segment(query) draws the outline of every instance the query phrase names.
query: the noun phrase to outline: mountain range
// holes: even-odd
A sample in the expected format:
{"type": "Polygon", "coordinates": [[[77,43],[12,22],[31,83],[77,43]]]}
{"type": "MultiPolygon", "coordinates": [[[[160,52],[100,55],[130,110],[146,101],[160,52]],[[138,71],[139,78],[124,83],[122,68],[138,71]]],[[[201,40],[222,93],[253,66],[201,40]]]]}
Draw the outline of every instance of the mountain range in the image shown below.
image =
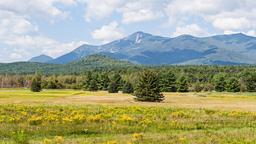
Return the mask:
{"type": "Polygon", "coordinates": [[[56,64],[66,64],[74,62],[79,60],[87,56],[98,54],[105,55],[119,60],[123,60],[131,62],[136,64],[153,65],[173,64],[174,65],[183,65],[187,64],[192,65],[231,65],[252,64],[256,64],[256,37],[252,37],[241,33],[236,34],[224,35],[219,35],[208,37],[197,37],[189,35],[183,35],[173,38],[157,36],[150,34],[142,32],[136,32],[124,38],[105,44],[97,46],[85,44],[66,54],[57,58],[53,59],[49,57],[45,56],[41,56],[30,59],[37,62],[56,64]]]}

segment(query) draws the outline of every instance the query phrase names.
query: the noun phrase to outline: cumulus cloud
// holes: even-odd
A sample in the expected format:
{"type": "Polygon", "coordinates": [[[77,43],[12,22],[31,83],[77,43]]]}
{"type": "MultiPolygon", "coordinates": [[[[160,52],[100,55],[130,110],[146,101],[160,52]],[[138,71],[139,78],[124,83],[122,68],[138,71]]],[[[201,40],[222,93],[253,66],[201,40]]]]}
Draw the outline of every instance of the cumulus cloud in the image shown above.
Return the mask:
{"type": "Polygon", "coordinates": [[[213,21],[213,26],[220,29],[225,30],[231,30],[246,29],[251,27],[251,23],[248,19],[241,17],[243,18],[218,18],[213,21]]]}
{"type": "Polygon", "coordinates": [[[123,0],[83,0],[79,1],[82,2],[86,4],[86,10],[85,17],[86,21],[91,21],[93,19],[99,19],[104,18],[111,15],[113,11],[123,3],[123,0]]]}
{"type": "Polygon", "coordinates": [[[22,36],[10,36],[3,38],[5,39],[1,38],[0,39],[5,45],[9,47],[8,52],[5,56],[6,56],[12,61],[18,61],[26,59],[29,59],[34,56],[42,54],[46,54],[50,56],[55,57],[65,54],[70,51],[71,51],[81,45],[87,43],[83,41],[71,42],[69,42],[65,43],[54,40],[44,36],[33,36],[26,35],[22,36]]]}
{"type": "Polygon", "coordinates": [[[91,33],[92,37],[95,39],[102,41],[104,43],[110,42],[110,41],[118,39],[124,37],[124,33],[122,31],[120,27],[119,29],[118,23],[115,21],[112,22],[106,25],[103,25],[101,28],[97,29],[91,33]]]}
{"type": "Polygon", "coordinates": [[[24,34],[26,33],[33,32],[37,31],[37,27],[35,26],[28,20],[24,17],[19,15],[16,15],[12,12],[11,12],[0,10],[0,35],[20,34],[24,34]]]}
{"type": "Polygon", "coordinates": [[[206,31],[201,28],[196,24],[190,24],[192,25],[187,25],[183,27],[177,27],[175,33],[174,31],[173,36],[177,36],[185,34],[188,34],[196,36],[204,36],[208,34],[206,31]]]}
{"type": "Polygon", "coordinates": [[[226,1],[220,0],[174,0],[169,2],[168,6],[165,8],[165,12],[170,24],[174,25],[178,25],[191,23],[201,23],[197,21],[199,17],[204,20],[204,22],[208,23],[218,30],[225,31],[236,31],[245,32],[251,29],[256,29],[256,1],[252,0],[224,0],[226,1]]]}
{"type": "Polygon", "coordinates": [[[64,54],[85,43],[86,42],[81,41],[65,42],[61,42],[40,34],[39,30],[36,23],[34,19],[39,17],[42,18],[46,18],[50,20],[54,20],[58,17],[66,16],[66,11],[61,10],[55,6],[55,4],[72,5],[76,4],[75,0],[46,0],[42,1],[36,0],[9,0],[7,1],[0,1],[0,44],[2,52],[0,54],[1,62],[8,61],[20,61],[28,59],[32,57],[43,53],[55,57],[64,54]]]}
{"type": "Polygon", "coordinates": [[[49,17],[66,16],[66,12],[56,7],[55,4],[58,3],[66,5],[72,5],[76,4],[75,0],[33,0],[7,0],[4,0],[0,1],[0,9],[3,10],[15,13],[19,15],[34,17],[38,17],[38,16],[47,18],[49,17]]]}
{"type": "Polygon", "coordinates": [[[86,7],[85,19],[89,22],[93,19],[102,19],[110,16],[115,12],[120,13],[122,16],[122,22],[125,23],[134,23],[147,21],[154,20],[161,17],[163,15],[159,8],[159,4],[160,5],[162,6],[162,2],[166,0],[129,0],[131,1],[119,0],[80,0],[80,2],[85,3],[86,7]]]}
{"type": "Polygon", "coordinates": [[[127,1],[119,10],[122,14],[122,22],[125,23],[129,24],[130,23],[135,23],[139,22],[150,21],[155,20],[162,17],[163,15],[162,11],[158,8],[162,7],[162,0],[155,1],[155,0],[139,0],[134,1],[127,1]]]}

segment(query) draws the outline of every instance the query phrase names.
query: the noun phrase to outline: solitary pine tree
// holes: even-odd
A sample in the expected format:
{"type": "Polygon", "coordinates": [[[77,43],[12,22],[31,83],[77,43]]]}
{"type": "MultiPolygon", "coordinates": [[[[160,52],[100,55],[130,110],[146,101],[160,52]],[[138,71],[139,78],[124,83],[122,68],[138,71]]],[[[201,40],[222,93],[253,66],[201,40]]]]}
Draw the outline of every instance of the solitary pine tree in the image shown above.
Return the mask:
{"type": "Polygon", "coordinates": [[[228,79],[226,83],[226,90],[229,92],[239,92],[240,90],[240,85],[238,79],[234,77],[232,77],[228,79]]]}
{"type": "Polygon", "coordinates": [[[40,92],[42,90],[41,83],[41,76],[40,75],[36,73],[32,80],[31,87],[31,91],[34,92],[40,92]]]}
{"type": "Polygon", "coordinates": [[[185,76],[181,76],[177,81],[177,91],[180,92],[188,92],[188,84],[187,80],[185,76]]]}
{"type": "Polygon", "coordinates": [[[134,90],[132,84],[128,82],[124,82],[126,83],[124,84],[122,92],[124,93],[128,93],[129,94],[134,92],[134,90]]]}
{"type": "Polygon", "coordinates": [[[137,83],[136,89],[134,94],[136,98],[134,99],[140,101],[158,102],[163,101],[164,99],[164,97],[162,93],[161,92],[160,88],[158,75],[154,72],[150,71],[144,71],[140,73],[139,78],[138,85],[137,83]]]}

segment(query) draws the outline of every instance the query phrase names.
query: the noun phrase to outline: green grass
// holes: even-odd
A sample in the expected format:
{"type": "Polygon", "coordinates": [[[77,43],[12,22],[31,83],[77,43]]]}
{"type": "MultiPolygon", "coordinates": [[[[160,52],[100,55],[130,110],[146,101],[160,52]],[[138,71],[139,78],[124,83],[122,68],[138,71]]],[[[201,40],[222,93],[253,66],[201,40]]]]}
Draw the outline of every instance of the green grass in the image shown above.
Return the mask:
{"type": "Polygon", "coordinates": [[[163,103],[146,103],[134,102],[131,95],[123,94],[109,94],[106,92],[87,92],[76,90],[45,90],[39,93],[33,93],[28,90],[18,89],[2,89],[0,92],[0,143],[68,143],[121,143],[132,143],[136,144],[143,143],[149,144],[154,143],[186,143],[210,143],[252,143],[256,143],[256,106],[255,93],[165,93],[166,99],[163,103]]]}
{"type": "Polygon", "coordinates": [[[159,107],[127,106],[106,106],[96,105],[74,106],[35,106],[13,105],[4,105],[0,107],[1,118],[0,116],[0,139],[11,142],[15,142],[20,137],[31,142],[39,142],[48,139],[53,142],[56,136],[61,136],[63,143],[68,143],[71,141],[94,143],[105,143],[109,141],[120,143],[127,142],[148,143],[157,142],[163,139],[162,143],[193,142],[207,143],[208,141],[223,142],[244,142],[255,143],[256,139],[255,135],[256,129],[256,113],[252,112],[225,111],[202,109],[167,108],[159,107]],[[135,139],[137,133],[140,137],[135,139]]]}

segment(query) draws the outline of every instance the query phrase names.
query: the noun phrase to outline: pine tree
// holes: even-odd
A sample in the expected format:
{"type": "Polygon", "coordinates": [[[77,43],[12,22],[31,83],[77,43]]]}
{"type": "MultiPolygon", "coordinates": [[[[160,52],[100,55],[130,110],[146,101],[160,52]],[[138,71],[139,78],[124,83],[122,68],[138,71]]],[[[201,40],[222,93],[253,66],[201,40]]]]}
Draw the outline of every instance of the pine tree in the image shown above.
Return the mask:
{"type": "Polygon", "coordinates": [[[238,80],[236,79],[238,78],[233,77],[229,78],[226,82],[226,90],[229,92],[239,92],[240,90],[240,85],[238,80]]]}
{"type": "Polygon", "coordinates": [[[167,71],[169,72],[163,74],[161,77],[160,84],[161,82],[161,91],[164,92],[175,92],[177,90],[176,87],[176,78],[174,74],[170,71],[167,71]]]}
{"type": "Polygon", "coordinates": [[[122,92],[124,93],[128,93],[129,94],[134,92],[134,90],[132,84],[128,82],[124,82],[126,83],[124,84],[122,92]]]}
{"type": "Polygon", "coordinates": [[[111,80],[111,82],[113,82],[117,84],[117,88],[118,90],[122,90],[122,85],[123,83],[121,75],[119,73],[115,73],[111,80]]]}
{"type": "Polygon", "coordinates": [[[225,91],[225,87],[226,83],[225,78],[227,77],[225,75],[221,73],[222,74],[219,74],[215,75],[213,79],[214,83],[215,91],[220,92],[221,92],[225,91]]]}
{"type": "Polygon", "coordinates": [[[245,79],[246,79],[246,88],[248,92],[256,92],[256,73],[254,72],[249,72],[251,73],[247,73],[247,75],[245,79]]]}
{"type": "Polygon", "coordinates": [[[188,92],[188,83],[186,77],[182,75],[177,81],[177,91],[180,92],[188,92]]]}
{"type": "Polygon", "coordinates": [[[42,90],[41,83],[41,76],[40,75],[36,73],[32,80],[31,85],[31,91],[34,92],[40,92],[42,90]]]}
{"type": "Polygon", "coordinates": [[[92,79],[89,84],[88,90],[91,91],[97,91],[98,89],[98,87],[96,79],[92,79]]]}
{"type": "Polygon", "coordinates": [[[118,86],[116,82],[112,81],[112,83],[111,81],[108,88],[108,92],[111,93],[118,93],[119,89],[118,91],[118,86]]]}
{"type": "Polygon", "coordinates": [[[89,90],[91,79],[92,81],[92,73],[90,72],[88,72],[85,77],[85,79],[83,83],[83,87],[82,85],[83,89],[84,90],[89,90]]]}
{"type": "Polygon", "coordinates": [[[139,74],[139,80],[134,94],[136,98],[135,99],[135,100],[142,101],[157,102],[159,102],[165,99],[164,98],[163,94],[161,94],[161,92],[160,88],[158,75],[154,72],[150,71],[144,71],[139,74]]]}
{"type": "Polygon", "coordinates": [[[110,80],[107,74],[108,73],[105,73],[101,74],[98,81],[99,81],[99,89],[102,90],[108,90],[108,85],[109,87],[110,80]]]}

